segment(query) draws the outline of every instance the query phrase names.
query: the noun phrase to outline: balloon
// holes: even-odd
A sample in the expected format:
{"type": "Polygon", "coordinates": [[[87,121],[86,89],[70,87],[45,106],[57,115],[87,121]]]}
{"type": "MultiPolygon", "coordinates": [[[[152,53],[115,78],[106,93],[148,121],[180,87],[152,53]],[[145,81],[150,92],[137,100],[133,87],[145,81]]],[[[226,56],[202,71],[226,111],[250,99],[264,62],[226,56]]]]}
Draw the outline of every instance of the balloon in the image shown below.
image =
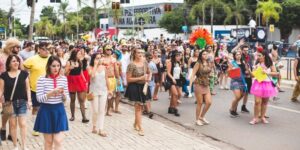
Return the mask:
{"type": "Polygon", "coordinates": [[[202,49],[205,48],[206,44],[206,40],[202,38],[198,38],[196,41],[197,45],[202,49]]]}

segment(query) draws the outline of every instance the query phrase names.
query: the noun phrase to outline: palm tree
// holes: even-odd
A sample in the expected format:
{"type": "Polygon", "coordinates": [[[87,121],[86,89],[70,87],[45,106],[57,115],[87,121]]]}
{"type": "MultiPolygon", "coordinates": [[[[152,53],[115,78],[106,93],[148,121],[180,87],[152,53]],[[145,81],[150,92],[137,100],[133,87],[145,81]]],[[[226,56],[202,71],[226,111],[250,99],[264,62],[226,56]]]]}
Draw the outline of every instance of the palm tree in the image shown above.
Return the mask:
{"type": "Polygon", "coordinates": [[[232,19],[234,19],[237,27],[237,29],[239,24],[243,24],[245,20],[244,14],[245,12],[249,14],[250,14],[250,10],[247,9],[247,5],[246,0],[234,0],[234,4],[230,4],[225,7],[225,10],[227,15],[224,21],[224,24],[231,23],[232,19]]]}
{"type": "MultiPolygon", "coordinates": [[[[211,27],[211,32],[213,35],[213,28],[214,12],[215,14],[214,10],[215,8],[220,7],[225,10],[225,9],[227,6],[227,4],[222,0],[201,0],[203,1],[199,1],[196,5],[193,5],[192,10],[193,8],[199,11],[200,10],[202,10],[203,20],[204,22],[205,18],[204,17],[205,13],[205,9],[208,8],[210,9],[210,15],[211,19],[210,17],[211,27]]],[[[193,17],[193,14],[192,15],[193,17]]]]}
{"type": "MultiPolygon", "coordinates": [[[[276,23],[277,22],[278,22],[280,18],[280,13],[282,12],[282,8],[280,4],[273,1],[273,0],[269,0],[265,2],[258,2],[256,11],[255,13],[259,15],[262,14],[262,20],[266,25],[266,32],[268,36],[268,32],[269,22],[272,17],[276,23]]],[[[266,41],[267,43],[267,40],[266,41]]]]}
{"type": "MultiPolygon", "coordinates": [[[[196,19],[199,20],[197,19],[201,16],[199,15],[202,14],[202,25],[205,25],[205,4],[199,2],[197,3],[193,6],[191,10],[190,15],[192,18],[192,19],[196,19]]],[[[197,25],[199,24],[198,21],[197,21],[197,25]]]]}
{"type": "Polygon", "coordinates": [[[70,2],[66,1],[64,2],[62,2],[60,3],[58,11],[59,15],[61,15],[63,19],[63,23],[64,27],[63,25],[63,32],[64,30],[63,36],[65,36],[66,28],[65,29],[66,20],[66,16],[68,12],[67,7],[68,7],[68,3],[70,2]]]}
{"type": "Polygon", "coordinates": [[[44,36],[48,36],[50,37],[54,35],[55,35],[55,31],[54,26],[52,23],[52,21],[47,18],[49,17],[42,17],[40,21],[34,24],[36,30],[36,34],[44,36]]]}
{"type": "Polygon", "coordinates": [[[265,2],[261,2],[259,1],[257,5],[257,9],[256,9],[255,13],[259,15],[262,14],[263,23],[264,22],[265,22],[267,27],[268,27],[269,22],[272,17],[275,21],[276,22],[278,22],[280,18],[280,13],[282,12],[282,8],[280,4],[276,2],[272,1],[274,0],[269,0],[265,2]]]}
{"type": "Polygon", "coordinates": [[[124,10],[120,9],[110,9],[109,12],[109,17],[110,15],[113,19],[113,23],[115,24],[117,33],[116,32],[116,36],[118,36],[118,27],[120,18],[122,15],[122,11],[124,10]]]}

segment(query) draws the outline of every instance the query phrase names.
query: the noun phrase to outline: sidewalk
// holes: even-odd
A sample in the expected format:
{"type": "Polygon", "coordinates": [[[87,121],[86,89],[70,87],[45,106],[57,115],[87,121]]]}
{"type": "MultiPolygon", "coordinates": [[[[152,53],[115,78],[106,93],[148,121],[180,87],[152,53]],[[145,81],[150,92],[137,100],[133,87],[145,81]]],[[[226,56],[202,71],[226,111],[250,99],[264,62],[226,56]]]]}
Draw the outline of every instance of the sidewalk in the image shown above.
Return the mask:
{"type": "MultiPolygon", "coordinates": [[[[80,111],[77,107],[76,112],[76,118],[74,122],[69,122],[70,131],[65,133],[65,139],[63,145],[66,150],[98,150],[102,149],[109,150],[119,149],[128,150],[151,150],[155,149],[162,150],[219,150],[219,149],[197,138],[177,130],[171,128],[157,121],[153,120],[143,117],[143,125],[145,136],[141,137],[137,133],[133,128],[134,114],[133,108],[120,105],[121,110],[122,114],[115,114],[111,117],[105,117],[105,130],[108,134],[108,137],[103,138],[98,135],[91,133],[91,129],[90,124],[82,124],[80,111]]],[[[35,137],[30,134],[32,130],[34,121],[31,120],[31,116],[29,114],[27,124],[28,122],[27,146],[30,150],[37,149],[43,149],[43,136],[35,137]]],[[[13,147],[12,142],[4,141],[0,147],[0,150],[11,150],[13,147]]],[[[67,108],[68,112],[68,116],[70,116],[69,108],[67,108]]],[[[86,110],[90,113],[89,109],[86,110]]]]}

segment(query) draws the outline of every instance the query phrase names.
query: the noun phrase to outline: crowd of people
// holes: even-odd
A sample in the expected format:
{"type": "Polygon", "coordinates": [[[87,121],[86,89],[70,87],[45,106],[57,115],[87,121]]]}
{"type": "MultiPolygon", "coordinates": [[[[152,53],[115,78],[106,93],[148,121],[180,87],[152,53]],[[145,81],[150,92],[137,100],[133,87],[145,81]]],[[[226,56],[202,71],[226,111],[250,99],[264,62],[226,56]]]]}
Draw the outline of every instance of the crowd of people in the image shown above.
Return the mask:
{"type": "MultiPolygon", "coordinates": [[[[168,92],[170,105],[166,107],[166,113],[180,117],[180,106],[182,97],[195,97],[196,108],[195,113],[195,124],[201,126],[211,123],[205,117],[212,103],[213,96],[219,94],[214,91],[216,84],[222,90],[231,90],[233,94],[233,99],[228,113],[233,117],[238,117],[238,102],[243,99],[241,111],[247,113],[251,112],[247,109],[248,94],[255,95],[254,114],[253,118],[249,123],[253,125],[260,122],[268,124],[266,112],[269,98],[277,99],[278,91],[282,91],[280,87],[280,70],[283,66],[280,62],[276,45],[267,48],[257,43],[254,47],[250,47],[243,39],[232,49],[228,49],[226,44],[216,42],[212,45],[208,45],[204,48],[179,40],[164,39],[163,34],[159,39],[145,42],[135,39],[112,41],[108,40],[91,42],[82,40],[75,43],[70,43],[63,41],[57,41],[52,43],[42,42],[38,43],[24,42],[23,47],[17,39],[8,39],[0,54],[0,95],[3,105],[1,133],[1,140],[12,140],[16,150],[18,150],[17,137],[17,126],[19,126],[21,134],[21,150],[26,150],[26,120],[30,119],[34,122],[33,135],[38,136],[43,133],[45,150],[62,149],[63,133],[69,130],[69,124],[75,120],[75,105],[78,101],[83,123],[89,123],[91,118],[91,133],[105,137],[109,135],[104,129],[105,117],[117,114],[122,114],[119,107],[120,102],[124,97],[133,102],[135,111],[133,127],[141,137],[145,135],[142,124],[142,114],[152,118],[151,103],[163,99],[159,96],[158,92],[168,92]],[[91,116],[87,116],[86,109],[87,100],[91,105],[91,116]],[[69,104],[71,115],[68,119],[66,112],[69,104]],[[32,113],[31,118],[26,115],[30,109],[32,113]]],[[[295,75],[298,85],[294,93],[292,101],[296,101],[300,92],[299,83],[300,69],[295,69],[295,75]]],[[[294,68],[300,67],[297,60],[294,68]]]]}

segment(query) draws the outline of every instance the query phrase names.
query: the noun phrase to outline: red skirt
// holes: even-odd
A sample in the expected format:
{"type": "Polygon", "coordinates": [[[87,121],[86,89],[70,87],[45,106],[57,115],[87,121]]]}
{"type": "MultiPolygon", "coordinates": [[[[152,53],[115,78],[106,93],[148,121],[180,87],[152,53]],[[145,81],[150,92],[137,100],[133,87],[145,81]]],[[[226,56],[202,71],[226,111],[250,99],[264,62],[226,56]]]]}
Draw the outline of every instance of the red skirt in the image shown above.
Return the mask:
{"type": "Polygon", "coordinates": [[[88,71],[89,70],[85,70],[84,72],[83,70],[83,74],[88,84],[90,81],[90,77],[88,71]]]}
{"type": "Polygon", "coordinates": [[[84,79],[82,75],[69,75],[68,77],[67,75],[68,84],[69,92],[83,92],[87,90],[87,83],[84,79]]]}

